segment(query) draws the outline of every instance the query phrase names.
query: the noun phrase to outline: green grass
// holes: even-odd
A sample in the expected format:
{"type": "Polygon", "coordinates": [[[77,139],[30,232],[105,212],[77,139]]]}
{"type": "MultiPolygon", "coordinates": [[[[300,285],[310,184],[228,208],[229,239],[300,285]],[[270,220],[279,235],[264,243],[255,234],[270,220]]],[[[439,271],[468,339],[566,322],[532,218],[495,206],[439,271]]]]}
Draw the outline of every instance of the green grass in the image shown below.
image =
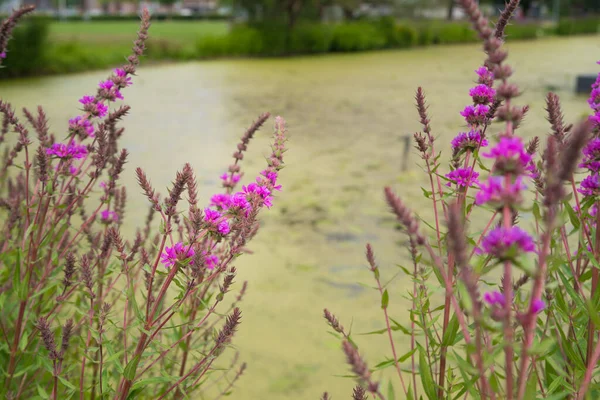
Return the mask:
{"type": "MultiPolygon", "coordinates": [[[[105,48],[106,44],[112,47],[129,48],[139,26],[138,21],[95,21],[91,22],[79,21],[69,21],[67,22],[53,22],[50,26],[50,42],[58,44],[68,42],[77,42],[96,47],[105,48]]],[[[223,35],[228,32],[228,23],[224,21],[161,21],[152,23],[151,30],[151,40],[156,42],[167,41],[182,47],[194,47],[197,40],[204,36],[223,35]]]]}

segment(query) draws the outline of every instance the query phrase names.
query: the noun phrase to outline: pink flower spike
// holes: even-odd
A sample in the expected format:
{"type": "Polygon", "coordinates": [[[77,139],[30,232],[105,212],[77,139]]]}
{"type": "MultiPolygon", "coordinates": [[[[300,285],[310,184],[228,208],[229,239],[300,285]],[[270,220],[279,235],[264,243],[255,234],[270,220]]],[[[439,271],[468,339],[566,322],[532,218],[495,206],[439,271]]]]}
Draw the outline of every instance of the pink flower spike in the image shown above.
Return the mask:
{"type": "Polygon", "coordinates": [[[92,104],[95,102],[95,98],[96,97],[92,96],[87,95],[89,96],[84,96],[78,101],[83,105],[92,104]]]}
{"type": "Polygon", "coordinates": [[[492,291],[494,292],[486,292],[483,297],[485,302],[492,306],[498,306],[503,308],[506,304],[505,295],[497,291],[492,291]]]}
{"type": "Polygon", "coordinates": [[[475,171],[470,167],[466,168],[458,168],[445,175],[451,182],[446,185],[451,186],[452,182],[456,183],[459,187],[463,187],[478,186],[479,183],[477,179],[479,177],[479,173],[475,171]]]}
{"type": "Polygon", "coordinates": [[[193,249],[190,245],[185,245],[181,242],[177,242],[173,247],[166,247],[161,257],[161,261],[165,266],[166,268],[170,268],[174,266],[178,261],[183,261],[192,257],[195,255],[195,251],[193,249]]]}
{"type": "Polygon", "coordinates": [[[224,236],[228,234],[230,231],[230,227],[228,221],[224,220],[218,224],[217,232],[224,236]]]}
{"type": "Polygon", "coordinates": [[[531,305],[531,309],[530,310],[533,314],[537,314],[544,310],[546,306],[545,302],[544,301],[540,299],[536,299],[531,305]]]}

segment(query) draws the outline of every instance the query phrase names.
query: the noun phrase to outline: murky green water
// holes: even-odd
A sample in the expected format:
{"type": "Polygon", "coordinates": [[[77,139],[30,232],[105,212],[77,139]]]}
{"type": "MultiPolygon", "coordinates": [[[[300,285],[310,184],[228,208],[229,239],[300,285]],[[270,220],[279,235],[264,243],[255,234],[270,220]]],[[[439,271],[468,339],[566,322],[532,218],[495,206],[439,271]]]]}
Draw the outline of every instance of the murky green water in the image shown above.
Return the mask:
{"type": "MultiPolygon", "coordinates": [[[[132,111],[125,124],[127,131],[122,144],[132,152],[124,180],[135,189],[134,169],[140,165],[162,192],[186,160],[196,168],[205,198],[218,189],[218,177],[229,164],[238,137],[257,114],[267,111],[284,116],[289,122],[290,139],[285,168],[280,176],[284,189],[270,212],[263,214],[263,228],[251,247],[256,253],[240,259],[238,285],[248,279],[250,290],[243,305],[244,321],[234,341],[249,366],[233,399],[316,399],[326,389],[337,399],[348,398],[353,382],[333,375],[347,373],[344,358],[336,340],[328,334],[321,312],[325,306],[338,314],[345,326],[353,325],[356,333],[384,327],[377,293],[356,283],[373,283],[364,263],[364,243],[372,242],[386,279],[398,271],[394,264],[406,261],[405,253],[396,243],[404,239],[395,231],[382,197],[382,187],[389,184],[416,209],[426,211],[419,187],[425,183],[412,150],[408,172],[400,173],[403,145],[399,138],[420,129],[413,104],[414,89],[421,84],[428,95],[435,134],[440,137],[439,145],[446,144],[463,125],[458,112],[470,101],[467,92],[475,77],[473,71],[484,58],[477,45],[405,51],[276,60],[217,61],[142,68],[134,86],[124,93],[132,111]]],[[[587,112],[585,98],[572,94],[576,74],[584,73],[596,74],[600,50],[599,37],[542,40],[511,45],[510,62],[516,70],[515,79],[525,92],[519,101],[532,107],[521,131],[526,136],[543,135],[549,130],[543,113],[545,92],[552,89],[562,97],[565,114],[572,121],[587,112]]],[[[11,100],[15,106],[44,104],[55,130],[65,129],[67,119],[75,114],[80,95],[90,93],[106,73],[86,74],[0,83],[0,97],[11,100]]],[[[264,166],[272,121],[252,143],[243,166],[249,180],[264,166]]],[[[407,319],[407,305],[401,298],[410,282],[400,279],[391,284],[391,313],[396,320],[407,319]]],[[[357,339],[372,366],[387,352],[386,338],[371,336],[357,339]]],[[[145,199],[136,189],[129,191],[128,222],[143,221],[146,211],[145,199]]],[[[399,347],[406,349],[409,340],[398,336],[399,347]]]]}

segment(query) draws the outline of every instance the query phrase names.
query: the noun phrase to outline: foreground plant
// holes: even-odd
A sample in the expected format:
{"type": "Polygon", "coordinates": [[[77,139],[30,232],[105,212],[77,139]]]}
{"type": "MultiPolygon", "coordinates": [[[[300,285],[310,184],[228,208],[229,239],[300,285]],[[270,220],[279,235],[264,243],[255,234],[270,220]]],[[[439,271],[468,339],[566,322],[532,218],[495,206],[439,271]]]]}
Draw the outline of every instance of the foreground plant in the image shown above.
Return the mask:
{"type": "Polygon", "coordinates": [[[408,236],[412,268],[400,267],[414,282],[407,296],[412,303],[410,327],[400,323],[389,315],[388,305],[392,284],[383,287],[372,247],[367,244],[367,259],[379,290],[386,327],[377,333],[388,335],[392,355],[370,370],[359,354],[357,345],[333,314],[325,309],[325,318],[342,340],[344,353],[362,388],[377,398],[393,397],[396,386],[391,383],[385,396],[372,374],[376,370],[394,366],[404,398],[455,399],[465,398],[498,399],[591,399],[600,397],[600,381],[597,368],[600,357],[599,281],[600,237],[598,208],[600,199],[600,74],[589,100],[592,111],[590,118],[573,126],[565,124],[558,96],[551,93],[547,96],[547,115],[552,131],[547,137],[545,149],[538,153],[539,140],[536,136],[526,144],[518,134],[520,123],[529,109],[515,104],[520,89],[509,80],[513,73],[503,46],[504,29],[520,0],[510,0],[493,30],[473,0],[459,0],[483,42],[487,58],[483,66],[476,70],[477,85],[469,91],[473,103],[460,112],[466,122],[466,130],[451,141],[452,155],[449,173],[442,173],[439,149],[433,135],[423,91],[419,88],[416,98],[423,132],[415,135],[416,146],[425,164],[430,186],[424,191],[434,210],[431,235],[426,233],[420,220],[390,188],[385,189],[386,200],[408,236]],[[396,352],[396,331],[410,336],[410,350],[401,355],[396,352]],[[577,186],[577,167],[586,169],[589,173],[577,186]],[[477,226],[477,233],[470,233],[466,226],[469,222],[477,226]]]}
{"type": "MultiPolygon", "coordinates": [[[[7,147],[0,171],[0,202],[2,229],[0,240],[0,368],[2,372],[1,396],[10,399],[40,398],[63,399],[197,398],[193,391],[204,392],[212,386],[220,396],[228,393],[245,368],[236,355],[224,353],[241,322],[239,304],[247,288],[246,282],[238,290],[237,296],[229,300],[236,273],[233,261],[244,252],[259,228],[258,215],[262,209],[272,207],[274,193],[282,188],[277,182],[285,151],[286,131],[284,119],[276,117],[274,140],[266,168],[254,182],[237,189],[241,179],[240,164],[249,141],[270,116],[264,113],[246,132],[223,179],[224,192],[212,197],[210,207],[200,208],[195,175],[189,163],[178,173],[166,197],[160,197],[141,168],[136,169],[138,181],[151,206],[147,217],[132,240],[125,240],[119,231],[125,223],[126,188],[119,183],[129,153],[118,145],[124,130],[117,125],[131,108],[114,103],[124,98],[122,92],[132,84],[150,25],[148,11],[143,12],[139,34],[126,63],[98,86],[96,94],[81,97],[81,114],[69,120],[68,132],[59,140],[49,131],[48,118],[40,106],[35,113],[23,110],[29,128],[17,118],[10,104],[0,100],[1,125],[0,142],[7,147]],[[155,217],[160,225],[159,233],[153,233],[155,217]],[[30,137],[29,129],[35,130],[37,143],[30,137]],[[181,207],[185,195],[187,207],[181,207]]],[[[19,11],[0,27],[0,54],[7,56],[4,50],[14,22],[29,8],[19,11]]]]}

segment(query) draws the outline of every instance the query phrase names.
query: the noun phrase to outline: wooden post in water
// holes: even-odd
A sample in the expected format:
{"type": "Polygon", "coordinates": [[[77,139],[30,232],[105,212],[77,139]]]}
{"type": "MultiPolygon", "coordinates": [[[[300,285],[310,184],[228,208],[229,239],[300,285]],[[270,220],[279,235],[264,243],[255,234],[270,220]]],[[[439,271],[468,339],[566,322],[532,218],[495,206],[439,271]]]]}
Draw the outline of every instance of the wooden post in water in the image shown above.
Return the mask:
{"type": "Polygon", "coordinates": [[[401,139],[404,143],[403,155],[402,162],[402,170],[403,172],[407,170],[408,166],[408,162],[410,151],[410,149],[411,135],[407,134],[406,135],[402,135],[401,139]]]}

